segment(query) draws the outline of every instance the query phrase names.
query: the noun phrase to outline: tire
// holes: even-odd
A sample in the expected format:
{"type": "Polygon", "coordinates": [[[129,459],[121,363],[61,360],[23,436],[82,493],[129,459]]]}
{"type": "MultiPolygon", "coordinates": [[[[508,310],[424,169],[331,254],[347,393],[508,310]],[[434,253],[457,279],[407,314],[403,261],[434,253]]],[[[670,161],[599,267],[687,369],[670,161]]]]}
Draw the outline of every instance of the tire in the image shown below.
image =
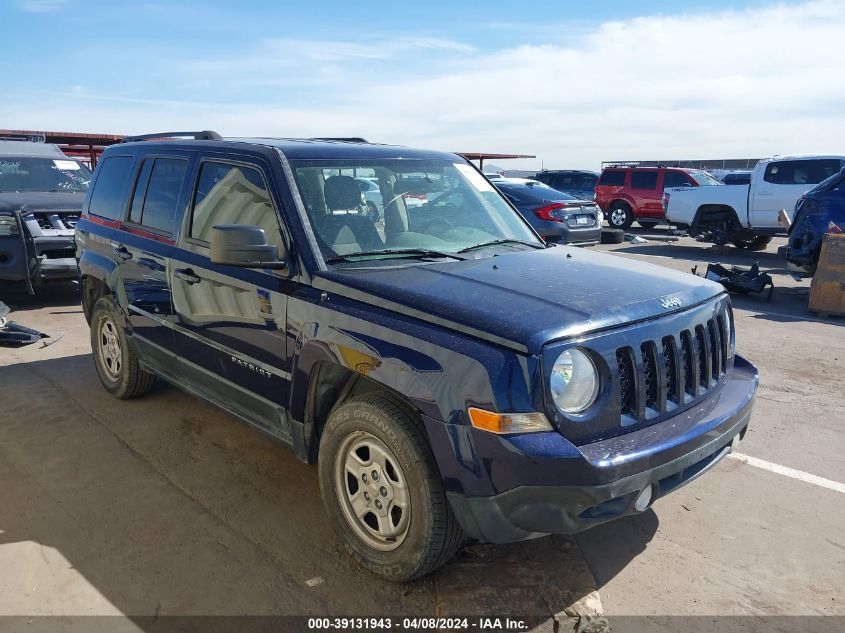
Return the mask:
{"type": "Polygon", "coordinates": [[[624,231],[620,229],[608,229],[604,228],[606,229],[602,229],[601,236],[601,244],[621,244],[624,240],[624,231]]]}
{"type": "Polygon", "coordinates": [[[450,507],[430,447],[415,413],[400,400],[376,392],[356,397],[338,406],[330,415],[321,437],[318,462],[320,488],[324,506],[333,528],[351,556],[368,571],[393,581],[409,581],[432,572],[450,559],[464,541],[464,534],[450,507]]]}
{"type": "Polygon", "coordinates": [[[367,214],[370,219],[375,223],[379,220],[379,214],[377,206],[372,201],[368,201],[367,204],[368,213],[367,214]]]}
{"type": "Polygon", "coordinates": [[[102,297],[95,303],[91,313],[91,323],[90,327],[92,351],[97,372],[105,389],[117,398],[124,399],[136,398],[148,392],[155,382],[155,376],[141,368],[135,349],[126,335],[119,309],[110,297],[102,297]]]}
{"type": "Polygon", "coordinates": [[[612,204],[609,209],[606,218],[608,225],[612,228],[626,230],[631,226],[634,220],[633,213],[630,206],[626,202],[617,201],[612,204]]]}
{"type": "Polygon", "coordinates": [[[637,220],[638,225],[643,228],[650,230],[655,228],[659,222],[657,221],[637,220]]]}
{"type": "Polygon", "coordinates": [[[732,244],[738,248],[754,251],[764,251],[773,238],[768,236],[757,236],[747,239],[736,239],[732,240],[732,244]]]}

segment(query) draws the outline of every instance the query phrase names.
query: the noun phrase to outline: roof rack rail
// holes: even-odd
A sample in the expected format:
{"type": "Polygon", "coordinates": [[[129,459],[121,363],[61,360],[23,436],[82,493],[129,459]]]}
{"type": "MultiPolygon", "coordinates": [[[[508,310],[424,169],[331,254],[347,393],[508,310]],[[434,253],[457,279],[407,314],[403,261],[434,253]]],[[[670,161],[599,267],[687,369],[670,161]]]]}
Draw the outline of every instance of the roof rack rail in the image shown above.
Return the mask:
{"type": "Polygon", "coordinates": [[[359,137],[316,137],[308,140],[317,141],[336,141],[343,142],[366,143],[370,143],[366,139],[359,137]]]}
{"type": "Polygon", "coordinates": [[[46,137],[40,134],[24,135],[14,135],[10,135],[0,136],[0,140],[5,141],[34,142],[32,143],[46,143],[46,137]]]}
{"type": "Polygon", "coordinates": [[[179,138],[186,137],[196,140],[221,140],[222,138],[219,134],[213,131],[205,130],[206,131],[186,132],[167,132],[139,135],[125,137],[119,142],[123,143],[140,141],[158,139],[179,138]]]}

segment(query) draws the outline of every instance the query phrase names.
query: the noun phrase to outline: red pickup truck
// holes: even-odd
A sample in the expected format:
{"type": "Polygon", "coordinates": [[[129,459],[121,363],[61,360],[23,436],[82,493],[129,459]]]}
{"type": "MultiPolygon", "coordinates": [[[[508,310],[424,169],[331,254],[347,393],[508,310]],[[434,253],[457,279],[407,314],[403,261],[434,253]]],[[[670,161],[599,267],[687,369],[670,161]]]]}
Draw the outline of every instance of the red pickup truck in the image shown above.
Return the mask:
{"type": "Polygon", "coordinates": [[[651,228],[665,219],[663,203],[663,193],[666,188],[723,184],[702,170],[664,167],[626,167],[608,167],[603,170],[595,190],[595,200],[605,214],[611,228],[628,229],[635,219],[643,228],[651,228]]]}

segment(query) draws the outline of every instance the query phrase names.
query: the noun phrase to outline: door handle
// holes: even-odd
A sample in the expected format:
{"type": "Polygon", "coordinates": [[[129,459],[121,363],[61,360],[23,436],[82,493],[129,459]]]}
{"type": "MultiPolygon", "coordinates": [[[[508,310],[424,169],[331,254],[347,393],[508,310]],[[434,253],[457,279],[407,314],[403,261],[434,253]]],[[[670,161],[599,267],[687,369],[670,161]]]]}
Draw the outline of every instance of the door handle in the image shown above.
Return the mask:
{"type": "Polygon", "coordinates": [[[132,253],[123,245],[118,243],[112,242],[111,245],[113,254],[123,261],[126,261],[132,258],[132,253]]]}
{"type": "Polygon", "coordinates": [[[202,278],[195,274],[192,269],[184,269],[176,270],[174,273],[176,277],[186,282],[187,284],[191,285],[202,282],[202,278]]]}

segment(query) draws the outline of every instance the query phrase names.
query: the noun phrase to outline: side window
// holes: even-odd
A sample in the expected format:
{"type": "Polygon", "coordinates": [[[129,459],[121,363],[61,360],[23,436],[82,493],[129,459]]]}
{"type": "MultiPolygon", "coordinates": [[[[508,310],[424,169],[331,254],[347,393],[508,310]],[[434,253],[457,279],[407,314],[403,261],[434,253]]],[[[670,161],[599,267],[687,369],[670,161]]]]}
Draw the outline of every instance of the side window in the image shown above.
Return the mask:
{"type": "Polygon", "coordinates": [[[132,199],[132,205],[130,209],[129,218],[130,222],[141,224],[141,216],[151,170],[154,161],[149,159],[144,160],[138,177],[135,184],[135,188],[132,199]]]}
{"type": "Polygon", "coordinates": [[[602,174],[599,181],[599,185],[616,186],[624,186],[625,182],[625,176],[626,172],[621,170],[606,170],[602,174]]]}
{"type": "Polygon", "coordinates": [[[678,172],[666,171],[664,177],[664,188],[694,186],[690,178],[684,172],[678,172]]]}
{"type": "Polygon", "coordinates": [[[632,171],[631,189],[651,190],[655,189],[657,185],[658,175],[658,171],[632,171]]]}
{"type": "Polygon", "coordinates": [[[188,163],[186,159],[164,158],[156,158],[151,170],[142,212],[140,225],[171,235],[176,232],[176,216],[178,200],[188,163]]]}
{"type": "Polygon", "coordinates": [[[89,208],[89,213],[102,217],[115,220],[122,219],[124,204],[124,194],[129,179],[132,157],[128,156],[116,156],[106,158],[101,164],[99,173],[90,199],[89,208]]]}
{"type": "Polygon", "coordinates": [[[259,226],[265,230],[268,243],[282,245],[279,221],[262,174],[257,169],[245,166],[205,160],[201,165],[197,184],[190,229],[190,238],[206,243],[210,241],[211,229],[216,224],[243,224],[259,226]]]}

